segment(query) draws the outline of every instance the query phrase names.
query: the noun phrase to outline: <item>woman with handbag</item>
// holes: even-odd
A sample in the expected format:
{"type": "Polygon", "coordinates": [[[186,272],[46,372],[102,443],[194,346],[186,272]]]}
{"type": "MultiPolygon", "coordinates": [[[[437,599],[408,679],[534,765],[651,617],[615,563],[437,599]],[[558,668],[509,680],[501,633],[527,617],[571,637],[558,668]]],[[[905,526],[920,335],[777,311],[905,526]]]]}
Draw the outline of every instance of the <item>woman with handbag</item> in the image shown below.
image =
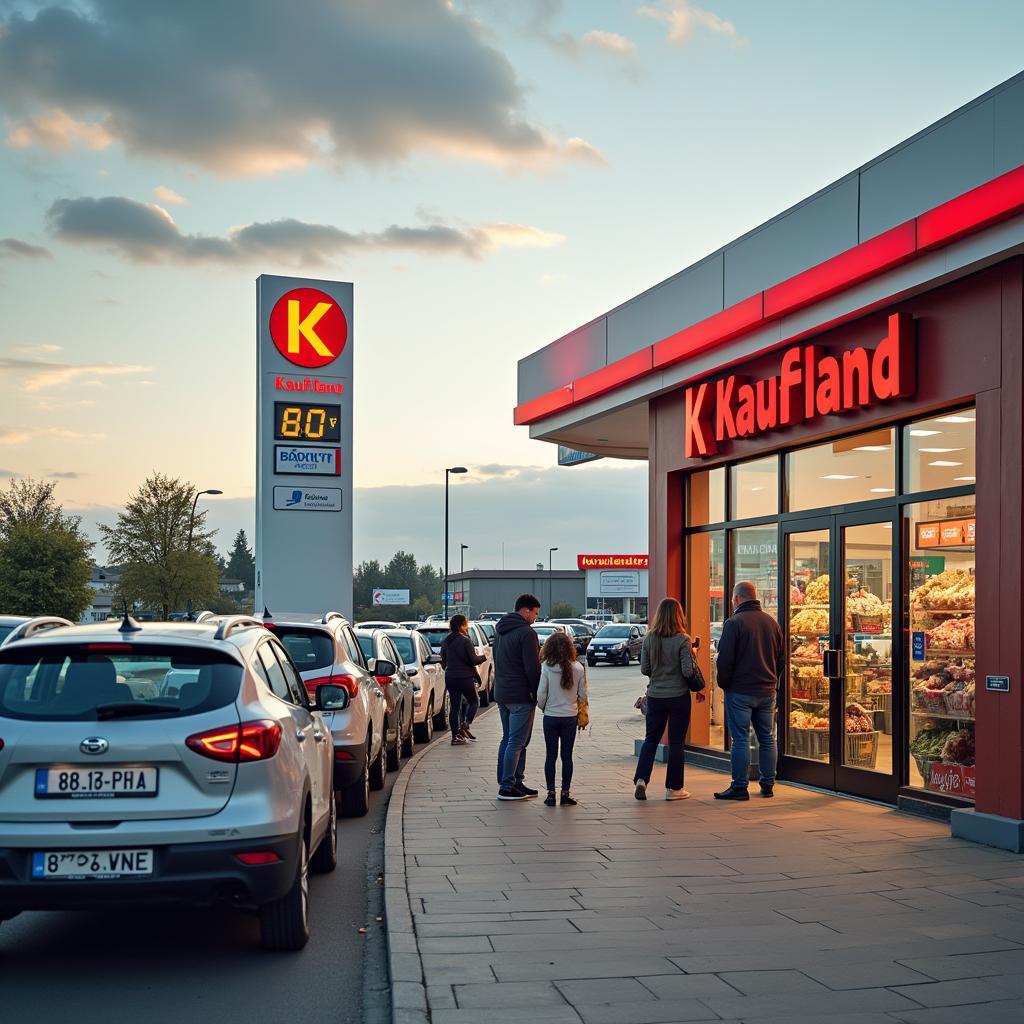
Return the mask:
{"type": "Polygon", "coordinates": [[[543,731],[546,749],[545,772],[547,788],[546,806],[555,807],[555,766],[560,751],[562,772],[560,802],[562,806],[576,806],[577,802],[571,795],[570,790],[574,767],[572,756],[577,730],[584,728],[589,721],[587,684],[584,666],[576,658],[575,644],[567,634],[557,631],[547,638],[541,652],[542,666],[536,704],[543,712],[543,731]]]}
{"type": "Polygon", "coordinates": [[[641,673],[649,678],[647,693],[646,734],[639,757],[634,778],[636,800],[645,800],[658,747],[667,724],[669,755],[666,777],[665,800],[685,800],[691,795],[683,788],[684,774],[684,745],[691,714],[691,692],[695,692],[698,703],[705,700],[705,684],[696,660],[682,607],[676,599],[666,598],[658,606],[652,628],[645,635],[641,651],[641,673]]]}
{"type": "Polygon", "coordinates": [[[450,700],[451,745],[464,745],[474,738],[468,729],[480,705],[476,687],[479,680],[477,666],[486,662],[485,656],[477,655],[468,633],[468,621],[465,615],[457,614],[450,619],[449,627],[450,631],[442,643],[440,653],[441,663],[445,673],[445,684],[450,700]]]}

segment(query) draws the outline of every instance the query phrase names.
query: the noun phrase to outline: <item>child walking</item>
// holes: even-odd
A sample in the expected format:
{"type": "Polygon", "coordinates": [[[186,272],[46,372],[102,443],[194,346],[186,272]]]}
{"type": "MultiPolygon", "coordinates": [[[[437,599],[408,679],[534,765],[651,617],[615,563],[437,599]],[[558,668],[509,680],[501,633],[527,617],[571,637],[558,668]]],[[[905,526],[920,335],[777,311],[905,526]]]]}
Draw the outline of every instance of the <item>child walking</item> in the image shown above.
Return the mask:
{"type": "Polygon", "coordinates": [[[560,752],[562,769],[560,802],[562,806],[575,806],[577,802],[570,793],[573,770],[572,754],[577,732],[577,719],[580,702],[589,700],[584,666],[576,660],[575,646],[568,635],[559,631],[551,634],[545,642],[541,653],[542,665],[536,705],[543,711],[543,730],[546,749],[545,774],[547,789],[546,806],[555,807],[555,766],[560,752]]]}

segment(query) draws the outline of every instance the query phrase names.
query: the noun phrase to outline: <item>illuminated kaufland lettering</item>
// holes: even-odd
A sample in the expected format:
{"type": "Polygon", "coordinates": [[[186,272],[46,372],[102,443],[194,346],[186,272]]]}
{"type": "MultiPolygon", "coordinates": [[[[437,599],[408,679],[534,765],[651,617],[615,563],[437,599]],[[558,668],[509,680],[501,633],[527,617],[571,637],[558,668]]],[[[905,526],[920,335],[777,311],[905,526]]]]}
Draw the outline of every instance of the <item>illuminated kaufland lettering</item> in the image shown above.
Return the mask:
{"type": "Polygon", "coordinates": [[[649,568],[649,556],[645,554],[628,555],[624,554],[615,555],[609,554],[579,554],[577,560],[578,570],[597,569],[626,568],[645,569],[649,568]]]}
{"type": "Polygon", "coordinates": [[[294,392],[342,394],[344,390],[344,384],[340,382],[329,382],[314,378],[307,377],[300,380],[280,375],[275,375],[275,389],[279,391],[294,392]]]}
{"type": "Polygon", "coordinates": [[[796,346],[783,352],[779,375],[755,381],[736,375],[690,387],[685,392],[685,457],[702,458],[717,454],[719,442],[755,436],[819,417],[847,412],[878,403],[913,395],[916,389],[916,365],[912,319],[907,313],[889,316],[887,336],[872,350],[861,346],[836,355],[825,355],[814,345],[796,346]]]}

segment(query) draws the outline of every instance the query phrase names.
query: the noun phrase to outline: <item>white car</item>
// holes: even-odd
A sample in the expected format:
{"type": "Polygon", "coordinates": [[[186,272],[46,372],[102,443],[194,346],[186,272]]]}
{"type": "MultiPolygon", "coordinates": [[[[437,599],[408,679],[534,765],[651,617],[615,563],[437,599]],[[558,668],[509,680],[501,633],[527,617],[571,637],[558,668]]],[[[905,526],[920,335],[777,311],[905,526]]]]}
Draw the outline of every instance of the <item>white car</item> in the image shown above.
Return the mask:
{"type": "Polygon", "coordinates": [[[447,727],[449,700],[439,656],[433,653],[427,640],[419,632],[394,629],[386,633],[400,657],[407,675],[412,680],[414,695],[414,729],[417,742],[426,743],[431,741],[435,729],[443,730],[447,727]]]}
{"type": "Polygon", "coordinates": [[[368,620],[355,623],[353,628],[370,630],[377,629],[394,629],[398,624],[390,620],[368,620]]]}
{"type": "MultiPolygon", "coordinates": [[[[477,655],[484,655],[485,661],[478,668],[479,680],[477,688],[481,707],[486,707],[493,699],[493,650],[483,633],[475,622],[469,622],[468,627],[468,634],[477,655]]],[[[434,654],[439,654],[445,637],[449,634],[450,630],[446,622],[426,622],[419,625],[416,631],[426,638],[434,654]]]]}
{"type": "Polygon", "coordinates": [[[58,616],[0,616],[0,647],[32,636],[54,628],[74,625],[68,620],[58,616]]]}
{"type": "Polygon", "coordinates": [[[138,624],[126,616],[123,622],[54,629],[0,649],[0,921],[26,910],[55,910],[168,901],[205,905],[219,900],[259,909],[263,946],[277,950],[300,950],[309,937],[309,872],[330,872],[336,865],[336,823],[330,736],[321,713],[348,699],[343,686],[321,685],[313,705],[285,648],[257,619],[235,615],[216,622],[138,624]]]}

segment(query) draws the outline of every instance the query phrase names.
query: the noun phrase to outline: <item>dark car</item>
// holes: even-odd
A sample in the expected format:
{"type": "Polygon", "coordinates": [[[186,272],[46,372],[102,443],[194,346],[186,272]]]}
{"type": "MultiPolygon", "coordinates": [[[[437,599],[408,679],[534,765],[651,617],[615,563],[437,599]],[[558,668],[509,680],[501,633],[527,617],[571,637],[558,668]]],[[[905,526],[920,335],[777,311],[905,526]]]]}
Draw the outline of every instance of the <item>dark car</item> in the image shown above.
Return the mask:
{"type": "Polygon", "coordinates": [[[579,654],[585,653],[596,632],[596,627],[579,618],[567,619],[549,619],[548,621],[569,626],[574,634],[574,640],[579,654]]]}
{"type": "Polygon", "coordinates": [[[642,643],[640,626],[623,623],[603,626],[592,639],[587,649],[587,663],[592,667],[601,661],[628,665],[631,659],[639,660],[642,643]]]}

